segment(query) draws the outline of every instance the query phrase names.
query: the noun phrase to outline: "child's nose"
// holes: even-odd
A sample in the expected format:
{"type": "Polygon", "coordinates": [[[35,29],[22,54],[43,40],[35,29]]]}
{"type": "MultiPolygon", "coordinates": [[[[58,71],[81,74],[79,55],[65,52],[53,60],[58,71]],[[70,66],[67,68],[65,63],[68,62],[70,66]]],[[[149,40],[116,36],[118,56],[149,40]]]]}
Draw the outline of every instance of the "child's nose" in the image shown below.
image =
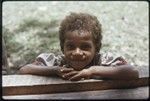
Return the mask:
{"type": "Polygon", "coordinates": [[[76,60],[84,60],[85,58],[84,54],[83,54],[82,50],[81,50],[78,48],[73,51],[75,52],[72,52],[71,57],[71,59],[76,60]]]}
{"type": "Polygon", "coordinates": [[[80,48],[76,48],[74,52],[73,51],[73,55],[77,55],[82,56],[83,54],[82,50],[80,48]]]}
{"type": "Polygon", "coordinates": [[[81,49],[80,48],[76,48],[75,52],[73,53],[76,55],[83,55],[83,53],[81,49]]]}

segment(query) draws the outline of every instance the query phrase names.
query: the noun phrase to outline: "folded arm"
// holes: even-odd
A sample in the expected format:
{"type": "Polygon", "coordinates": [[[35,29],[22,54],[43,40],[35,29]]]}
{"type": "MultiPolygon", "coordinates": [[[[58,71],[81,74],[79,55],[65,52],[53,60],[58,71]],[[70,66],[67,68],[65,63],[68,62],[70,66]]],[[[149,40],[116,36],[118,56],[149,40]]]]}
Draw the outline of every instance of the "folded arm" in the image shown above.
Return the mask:
{"type": "Polygon", "coordinates": [[[58,76],[64,79],[68,79],[64,77],[62,76],[66,73],[70,73],[69,72],[73,71],[73,68],[68,68],[61,66],[63,67],[55,66],[44,66],[32,64],[28,64],[24,66],[19,69],[18,74],[29,74],[33,75],[48,76],[58,76]],[[63,73],[62,71],[63,69],[63,73]]]}
{"type": "Polygon", "coordinates": [[[56,75],[56,73],[57,67],[55,66],[50,66],[52,67],[46,66],[36,65],[32,64],[28,64],[24,66],[19,69],[18,73],[21,74],[27,74],[38,75],[47,76],[52,75],[56,75]]]}
{"type": "Polygon", "coordinates": [[[96,66],[92,66],[94,67],[90,68],[91,70],[92,76],[97,75],[95,76],[99,76],[103,78],[116,79],[135,79],[139,78],[139,74],[135,67],[134,67],[130,65],[121,65],[119,66],[114,66],[116,67],[109,66],[111,67],[107,67],[101,66],[103,67],[96,66]]]}
{"type": "Polygon", "coordinates": [[[71,77],[70,80],[80,80],[82,78],[88,79],[91,78],[95,77],[95,76],[106,79],[114,79],[118,80],[116,79],[123,80],[135,79],[139,78],[139,74],[135,67],[134,67],[130,65],[121,65],[119,66],[114,66],[116,67],[108,66],[110,67],[102,66],[93,66],[87,69],[84,69],[77,74],[71,77]]]}

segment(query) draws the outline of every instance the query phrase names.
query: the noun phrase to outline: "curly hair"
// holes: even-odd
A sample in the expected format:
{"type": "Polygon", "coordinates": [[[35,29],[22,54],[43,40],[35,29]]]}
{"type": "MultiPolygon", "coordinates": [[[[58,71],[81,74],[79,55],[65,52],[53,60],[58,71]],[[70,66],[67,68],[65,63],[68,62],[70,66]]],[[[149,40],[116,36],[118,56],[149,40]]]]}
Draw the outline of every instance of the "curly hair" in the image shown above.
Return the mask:
{"type": "Polygon", "coordinates": [[[94,42],[96,46],[96,52],[99,52],[101,47],[101,43],[102,37],[101,32],[102,34],[101,25],[98,20],[97,17],[94,16],[86,13],[71,13],[70,15],[66,16],[66,18],[61,22],[59,30],[59,34],[60,44],[62,52],[64,51],[64,45],[65,37],[65,33],[69,31],[80,30],[88,31],[88,32],[92,33],[94,40],[94,42]]]}

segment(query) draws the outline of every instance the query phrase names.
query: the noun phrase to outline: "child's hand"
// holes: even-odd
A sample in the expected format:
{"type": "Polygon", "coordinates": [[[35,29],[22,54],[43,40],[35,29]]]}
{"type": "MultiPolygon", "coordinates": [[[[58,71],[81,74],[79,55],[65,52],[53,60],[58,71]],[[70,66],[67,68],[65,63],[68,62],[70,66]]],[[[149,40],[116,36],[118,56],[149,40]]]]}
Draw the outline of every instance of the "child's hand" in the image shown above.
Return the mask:
{"type": "Polygon", "coordinates": [[[91,77],[92,73],[90,70],[91,69],[84,69],[80,71],[72,71],[68,73],[65,73],[63,76],[63,77],[68,79],[72,81],[76,81],[84,79],[89,79],[91,77]]]}
{"type": "Polygon", "coordinates": [[[69,73],[75,70],[72,68],[60,67],[62,68],[57,68],[56,73],[57,75],[64,79],[68,79],[68,78],[63,76],[64,74],[69,73]]]}

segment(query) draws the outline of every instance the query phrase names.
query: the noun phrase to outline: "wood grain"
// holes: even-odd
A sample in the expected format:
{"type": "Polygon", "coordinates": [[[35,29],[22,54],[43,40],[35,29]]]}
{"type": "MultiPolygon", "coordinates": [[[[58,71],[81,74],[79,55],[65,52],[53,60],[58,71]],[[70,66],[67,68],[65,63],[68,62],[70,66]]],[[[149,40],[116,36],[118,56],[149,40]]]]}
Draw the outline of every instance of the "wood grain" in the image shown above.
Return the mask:
{"type": "Polygon", "coordinates": [[[148,66],[147,68],[139,69],[140,77],[139,79],[133,80],[97,80],[93,79],[81,81],[71,81],[63,80],[59,78],[53,77],[49,77],[30,75],[7,75],[2,77],[3,81],[2,84],[3,88],[2,86],[3,95],[7,96],[10,95],[22,95],[41,94],[46,94],[59,93],[70,92],[89,91],[103,90],[110,89],[120,89],[140,87],[144,86],[148,86],[149,82],[149,75],[147,71],[148,71],[148,66]]]}
{"type": "Polygon", "coordinates": [[[48,99],[46,100],[50,99],[55,100],[59,99],[57,100],[64,99],[93,99],[91,100],[100,99],[129,99],[127,100],[132,99],[148,99],[149,97],[149,87],[137,87],[139,88],[125,89],[120,89],[104,90],[91,91],[75,92],[63,93],[47,94],[42,94],[26,95],[19,95],[7,96],[3,96],[3,99],[30,99],[34,100],[32,99],[38,99],[36,100],[41,99],[39,100],[44,99],[48,99]]]}

